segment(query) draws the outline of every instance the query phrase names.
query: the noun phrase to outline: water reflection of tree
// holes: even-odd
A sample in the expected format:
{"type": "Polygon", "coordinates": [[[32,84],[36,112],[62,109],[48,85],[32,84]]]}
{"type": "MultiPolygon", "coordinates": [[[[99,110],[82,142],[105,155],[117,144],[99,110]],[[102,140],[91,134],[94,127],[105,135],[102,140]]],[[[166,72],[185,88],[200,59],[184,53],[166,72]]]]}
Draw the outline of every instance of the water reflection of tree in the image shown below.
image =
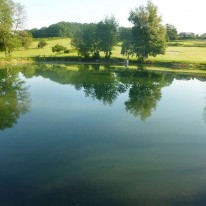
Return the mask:
{"type": "Polygon", "coordinates": [[[105,104],[111,105],[115,100],[119,94],[123,93],[127,90],[126,89],[125,85],[121,84],[117,79],[114,72],[111,71],[109,67],[104,68],[104,70],[98,70],[97,70],[96,66],[94,70],[93,68],[90,70],[85,70],[85,68],[79,70],[79,75],[78,79],[82,78],[83,77],[81,84],[81,86],[79,85],[84,91],[86,95],[87,96],[91,97],[100,101],[104,103],[105,104]]]}
{"type": "Polygon", "coordinates": [[[162,88],[171,84],[173,80],[173,77],[167,76],[160,74],[153,73],[146,71],[142,66],[139,70],[123,74],[124,77],[128,75],[129,75],[129,78],[123,78],[122,81],[127,84],[130,84],[129,94],[129,98],[130,99],[125,102],[126,111],[130,112],[130,113],[135,116],[139,116],[142,121],[151,116],[152,112],[156,109],[158,101],[161,99],[161,90],[162,88]]]}
{"type": "MultiPolygon", "coordinates": [[[[45,65],[37,67],[35,73],[32,75],[36,76],[40,76],[51,79],[53,81],[57,82],[61,84],[67,84],[74,85],[75,89],[79,90],[83,90],[86,96],[100,101],[105,104],[110,105],[112,104],[120,93],[124,93],[126,90],[125,85],[117,81],[115,74],[111,69],[110,65],[101,65],[96,64],[94,65],[78,65],[78,70],[72,70],[72,65],[70,70],[63,66],[45,66],[45,65]]],[[[26,70],[23,72],[25,76],[28,76],[26,70]]],[[[30,78],[30,73],[29,76],[30,78]]]]}
{"type": "Polygon", "coordinates": [[[166,75],[148,72],[142,67],[137,70],[132,70],[124,69],[122,70],[112,69],[112,67],[108,65],[100,65],[79,65],[78,69],[74,70],[70,69],[70,70],[63,66],[46,66],[44,65],[37,68],[34,74],[36,76],[42,76],[50,79],[61,84],[67,84],[74,85],[77,90],[83,90],[86,96],[91,98],[96,99],[106,104],[110,105],[114,102],[118,95],[124,93],[129,89],[129,99],[125,103],[126,111],[130,112],[133,116],[139,116],[143,120],[151,116],[152,113],[155,109],[159,100],[161,99],[161,88],[171,84],[174,78],[172,75],[166,75]]]}
{"type": "Polygon", "coordinates": [[[159,88],[153,85],[144,85],[140,83],[135,83],[137,84],[133,84],[129,92],[129,100],[125,102],[126,110],[135,116],[140,116],[141,119],[144,120],[149,117],[151,116],[152,112],[156,107],[157,106],[157,102],[161,99],[161,88],[159,88]]]}
{"type": "Polygon", "coordinates": [[[11,128],[17,121],[21,114],[23,114],[27,112],[29,108],[30,102],[28,91],[28,87],[26,87],[25,82],[21,80],[18,76],[19,71],[15,69],[14,69],[6,68],[8,69],[4,69],[0,70],[0,130],[3,130],[7,128],[11,128]]]}
{"type": "MultiPolygon", "coordinates": [[[[203,112],[203,119],[205,122],[206,124],[206,107],[204,107],[203,112]]],[[[206,98],[205,97],[205,99],[206,99],[206,98]]]]}

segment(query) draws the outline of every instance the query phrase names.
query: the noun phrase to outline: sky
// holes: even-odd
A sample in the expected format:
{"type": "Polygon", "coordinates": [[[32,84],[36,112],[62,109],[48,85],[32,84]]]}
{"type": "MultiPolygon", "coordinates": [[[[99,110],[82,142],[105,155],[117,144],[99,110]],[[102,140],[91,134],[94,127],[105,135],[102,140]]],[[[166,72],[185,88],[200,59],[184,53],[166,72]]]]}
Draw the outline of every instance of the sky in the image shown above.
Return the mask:
{"type": "MultiPolygon", "coordinates": [[[[27,14],[26,29],[36,28],[40,28],[44,26],[48,27],[49,25],[57,23],[61,21],[71,22],[88,23],[92,22],[96,23],[108,16],[114,15],[118,21],[120,26],[131,26],[128,20],[129,14],[130,11],[142,5],[146,5],[148,0],[15,0],[13,1],[18,2],[25,6],[27,14]]],[[[179,32],[193,32],[197,34],[201,34],[206,33],[206,0],[151,0],[158,8],[159,14],[162,16],[163,24],[171,24],[175,26],[179,32]]]]}

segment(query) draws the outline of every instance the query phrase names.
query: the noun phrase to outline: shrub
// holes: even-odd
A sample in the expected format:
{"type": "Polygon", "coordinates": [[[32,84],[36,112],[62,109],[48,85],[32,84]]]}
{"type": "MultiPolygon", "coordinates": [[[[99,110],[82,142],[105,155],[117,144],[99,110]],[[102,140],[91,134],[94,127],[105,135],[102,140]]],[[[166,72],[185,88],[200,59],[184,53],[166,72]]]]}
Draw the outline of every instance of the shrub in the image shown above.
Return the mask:
{"type": "Polygon", "coordinates": [[[57,44],[56,45],[52,47],[52,52],[54,52],[55,53],[56,52],[58,53],[68,51],[70,50],[67,50],[67,48],[61,45],[57,44]]]}
{"type": "Polygon", "coordinates": [[[42,48],[46,46],[47,45],[48,45],[46,41],[44,40],[40,40],[37,46],[38,48],[42,48]]]}

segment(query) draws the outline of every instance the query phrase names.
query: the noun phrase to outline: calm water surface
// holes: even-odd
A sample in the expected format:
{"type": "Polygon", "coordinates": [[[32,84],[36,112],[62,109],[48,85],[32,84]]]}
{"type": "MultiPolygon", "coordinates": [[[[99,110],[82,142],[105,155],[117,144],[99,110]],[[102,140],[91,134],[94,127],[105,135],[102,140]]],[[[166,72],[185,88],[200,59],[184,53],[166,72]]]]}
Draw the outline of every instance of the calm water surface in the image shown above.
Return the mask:
{"type": "Polygon", "coordinates": [[[114,70],[110,67],[97,66],[62,66],[41,65],[14,69],[6,68],[0,70],[0,206],[110,206],[197,205],[206,205],[206,78],[170,74],[150,73],[146,71],[119,69],[114,70]]]}

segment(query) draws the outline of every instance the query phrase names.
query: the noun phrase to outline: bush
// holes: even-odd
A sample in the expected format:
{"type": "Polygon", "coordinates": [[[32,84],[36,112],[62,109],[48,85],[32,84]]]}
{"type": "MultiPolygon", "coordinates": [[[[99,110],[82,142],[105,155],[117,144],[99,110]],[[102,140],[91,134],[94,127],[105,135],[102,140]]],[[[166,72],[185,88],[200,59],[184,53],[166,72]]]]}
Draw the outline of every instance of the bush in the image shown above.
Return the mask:
{"type": "Polygon", "coordinates": [[[68,51],[69,54],[69,50],[67,50],[67,48],[61,45],[58,44],[52,47],[52,52],[55,52],[53,53],[57,52],[58,53],[68,51]]]}
{"type": "Polygon", "coordinates": [[[63,52],[66,54],[70,53],[70,50],[68,49],[63,52]]]}
{"type": "Polygon", "coordinates": [[[46,46],[47,45],[48,45],[46,41],[44,40],[40,40],[37,46],[38,48],[42,48],[46,46]]]}

